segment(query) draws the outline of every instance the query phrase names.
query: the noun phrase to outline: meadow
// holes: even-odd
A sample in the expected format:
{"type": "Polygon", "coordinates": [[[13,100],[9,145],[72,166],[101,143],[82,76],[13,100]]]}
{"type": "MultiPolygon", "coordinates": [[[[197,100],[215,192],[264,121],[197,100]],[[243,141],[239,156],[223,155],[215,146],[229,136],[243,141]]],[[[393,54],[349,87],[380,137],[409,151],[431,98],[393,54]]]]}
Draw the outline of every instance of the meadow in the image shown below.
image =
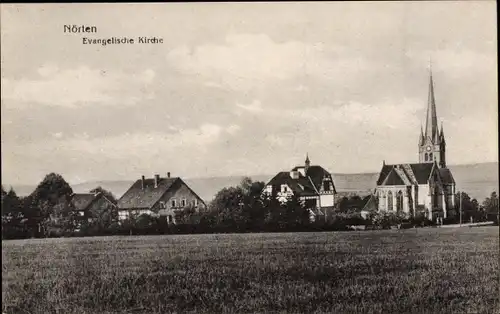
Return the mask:
{"type": "Polygon", "coordinates": [[[476,228],[424,229],[349,232],[150,236],[130,236],[116,237],[18,240],[2,241],[2,310],[6,313],[276,313],[499,313],[499,227],[476,228]]]}

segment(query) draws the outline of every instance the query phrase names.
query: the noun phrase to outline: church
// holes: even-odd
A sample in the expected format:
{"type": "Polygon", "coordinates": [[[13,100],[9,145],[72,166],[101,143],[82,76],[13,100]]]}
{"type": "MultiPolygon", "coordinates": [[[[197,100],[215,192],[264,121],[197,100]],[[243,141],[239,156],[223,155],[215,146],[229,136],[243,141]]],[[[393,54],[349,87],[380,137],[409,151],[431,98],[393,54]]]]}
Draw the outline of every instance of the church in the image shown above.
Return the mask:
{"type": "Polygon", "coordinates": [[[431,71],[430,76],[425,130],[421,128],[418,144],[419,163],[389,165],[384,162],[376,184],[376,195],[378,199],[378,210],[401,213],[405,213],[411,216],[422,214],[434,221],[437,217],[446,218],[451,210],[455,209],[455,182],[451,172],[446,163],[446,143],[442,123],[440,131],[438,127],[433,79],[431,71]]]}

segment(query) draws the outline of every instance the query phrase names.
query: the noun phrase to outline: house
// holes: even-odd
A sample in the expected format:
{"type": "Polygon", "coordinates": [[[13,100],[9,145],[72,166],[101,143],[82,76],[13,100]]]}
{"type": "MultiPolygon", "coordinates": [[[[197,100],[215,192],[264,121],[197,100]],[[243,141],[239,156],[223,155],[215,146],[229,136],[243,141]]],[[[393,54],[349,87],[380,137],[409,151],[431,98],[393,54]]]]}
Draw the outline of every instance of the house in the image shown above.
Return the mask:
{"type": "Polygon", "coordinates": [[[364,220],[369,214],[369,213],[378,210],[377,206],[376,199],[375,195],[371,194],[363,197],[352,197],[349,199],[346,198],[345,201],[339,202],[340,210],[345,211],[350,211],[359,212],[364,220]],[[342,202],[345,204],[340,204],[342,202]]]}
{"type": "Polygon", "coordinates": [[[96,214],[100,212],[106,211],[107,209],[116,210],[117,206],[102,193],[98,192],[99,193],[73,193],[70,197],[70,201],[75,211],[78,215],[80,221],[85,220],[89,222],[96,218],[96,214]]]}
{"type": "Polygon", "coordinates": [[[263,194],[276,197],[281,203],[285,203],[293,195],[297,196],[310,210],[312,220],[316,220],[317,216],[321,216],[325,215],[327,210],[333,209],[335,203],[336,191],[332,175],[322,167],[318,165],[311,165],[307,155],[304,166],[297,166],[289,171],[280,172],[271,179],[265,186],[263,190],[263,194]]]}
{"type": "Polygon", "coordinates": [[[175,223],[175,211],[191,206],[198,210],[206,207],[206,205],[200,197],[179,177],[170,177],[170,172],[168,172],[166,177],[162,178],[159,174],[155,174],[153,178],[147,179],[143,176],[132,185],[118,201],[118,211],[120,221],[128,218],[131,214],[136,215],[146,214],[154,216],[166,216],[169,223],[175,223]]]}
{"type": "Polygon", "coordinates": [[[378,210],[402,212],[413,216],[420,212],[430,219],[446,218],[449,212],[455,208],[455,183],[452,173],[446,165],[446,143],[442,124],[440,130],[438,129],[432,72],[430,78],[425,133],[421,127],[418,145],[419,163],[411,163],[386,165],[384,160],[376,185],[376,194],[378,198],[378,210]]]}

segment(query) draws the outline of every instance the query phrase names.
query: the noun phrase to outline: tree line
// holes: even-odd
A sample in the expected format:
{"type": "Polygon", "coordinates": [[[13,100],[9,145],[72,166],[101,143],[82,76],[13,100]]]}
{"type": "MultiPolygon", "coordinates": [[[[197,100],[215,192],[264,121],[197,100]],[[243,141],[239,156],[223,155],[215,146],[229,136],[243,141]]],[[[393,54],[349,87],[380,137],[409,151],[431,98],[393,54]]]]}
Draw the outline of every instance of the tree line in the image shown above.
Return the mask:
{"type": "MultiPolygon", "coordinates": [[[[199,211],[190,206],[175,212],[175,224],[171,224],[163,217],[145,215],[131,215],[126,219],[119,222],[116,208],[111,206],[104,207],[89,213],[82,217],[75,209],[71,201],[72,189],[60,174],[51,173],[46,176],[29,196],[19,198],[13,189],[6,191],[2,185],[1,197],[2,219],[2,239],[42,237],[156,234],[247,232],[323,231],[351,230],[353,226],[361,225],[374,229],[389,228],[393,226],[424,226],[434,224],[422,215],[407,217],[404,213],[382,212],[373,211],[363,218],[360,206],[361,198],[357,196],[341,198],[333,210],[327,211],[326,215],[312,216],[314,209],[308,207],[296,197],[292,196],[286,203],[280,203],[274,195],[263,197],[264,182],[255,182],[246,177],[238,186],[224,188],[217,193],[206,209],[199,211]]],[[[469,197],[466,193],[462,192],[462,222],[494,220],[498,223],[498,197],[495,191],[480,205],[478,201],[469,197]]],[[[100,187],[95,187],[90,193],[102,193],[115,205],[117,200],[113,194],[100,187]]],[[[459,216],[457,210],[455,215],[451,215],[443,223],[458,223],[459,216]]],[[[456,204],[459,204],[460,195],[456,194],[456,204]]]]}

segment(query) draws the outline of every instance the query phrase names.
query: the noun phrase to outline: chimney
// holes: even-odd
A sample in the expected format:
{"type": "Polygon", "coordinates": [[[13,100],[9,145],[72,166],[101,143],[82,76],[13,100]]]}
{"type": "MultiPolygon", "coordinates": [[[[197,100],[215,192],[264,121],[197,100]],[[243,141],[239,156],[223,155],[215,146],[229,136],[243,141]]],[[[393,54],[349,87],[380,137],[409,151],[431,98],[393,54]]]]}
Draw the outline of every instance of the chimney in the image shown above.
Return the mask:
{"type": "Polygon", "coordinates": [[[290,177],[293,179],[299,179],[299,172],[297,171],[292,170],[290,173],[290,177]]]}
{"type": "Polygon", "coordinates": [[[170,172],[167,172],[167,178],[170,178],[171,175],[170,172]]]}
{"type": "Polygon", "coordinates": [[[158,185],[160,178],[159,174],[155,174],[154,177],[154,187],[157,188],[158,186],[158,185]]]}
{"type": "Polygon", "coordinates": [[[144,189],[145,187],[145,176],[143,175],[141,179],[141,188],[144,189]]]}

